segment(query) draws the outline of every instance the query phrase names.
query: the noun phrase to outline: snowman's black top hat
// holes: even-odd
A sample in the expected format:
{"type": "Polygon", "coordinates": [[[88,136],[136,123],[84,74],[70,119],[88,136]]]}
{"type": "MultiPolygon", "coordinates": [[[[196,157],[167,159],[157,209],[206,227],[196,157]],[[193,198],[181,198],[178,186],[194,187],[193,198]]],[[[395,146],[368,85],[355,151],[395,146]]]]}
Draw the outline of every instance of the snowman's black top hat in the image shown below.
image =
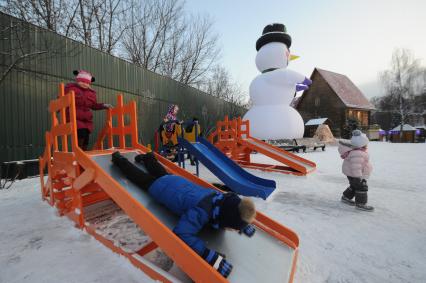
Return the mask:
{"type": "Polygon", "coordinates": [[[285,25],[277,23],[272,23],[274,24],[267,25],[263,30],[262,36],[257,40],[256,45],[256,49],[257,51],[263,46],[269,43],[274,42],[281,42],[285,44],[289,49],[291,45],[291,38],[289,34],[287,34],[287,31],[285,25]]]}

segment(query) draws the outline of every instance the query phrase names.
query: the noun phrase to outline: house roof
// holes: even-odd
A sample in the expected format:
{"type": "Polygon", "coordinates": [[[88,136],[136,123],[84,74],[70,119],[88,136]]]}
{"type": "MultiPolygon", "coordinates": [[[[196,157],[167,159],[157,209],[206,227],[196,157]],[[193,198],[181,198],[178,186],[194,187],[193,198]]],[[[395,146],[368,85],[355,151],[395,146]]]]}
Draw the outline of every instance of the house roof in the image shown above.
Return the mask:
{"type": "MultiPolygon", "coordinates": [[[[408,124],[404,124],[403,127],[403,131],[416,131],[416,128],[415,128],[408,124]]],[[[400,125],[398,125],[398,126],[392,129],[391,131],[400,131],[400,125]]]]}
{"type": "Polygon", "coordinates": [[[367,99],[359,89],[347,76],[337,73],[317,68],[316,69],[319,73],[326,81],[332,89],[347,107],[357,108],[364,109],[376,109],[367,99]]]}
{"type": "Polygon", "coordinates": [[[305,125],[305,126],[320,125],[324,123],[328,118],[319,118],[315,119],[312,119],[308,121],[305,125]]]}

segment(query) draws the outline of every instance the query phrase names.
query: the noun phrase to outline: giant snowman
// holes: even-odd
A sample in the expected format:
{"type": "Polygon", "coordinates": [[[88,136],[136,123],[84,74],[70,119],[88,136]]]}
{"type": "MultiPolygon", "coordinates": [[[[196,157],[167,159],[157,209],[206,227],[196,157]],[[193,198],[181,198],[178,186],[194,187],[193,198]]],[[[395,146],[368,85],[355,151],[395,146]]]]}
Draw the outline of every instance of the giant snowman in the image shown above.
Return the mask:
{"type": "Polygon", "coordinates": [[[287,69],[290,58],[291,37],[287,33],[284,25],[275,23],[265,27],[261,36],[256,43],[256,49],[258,52],[256,58],[256,64],[257,68],[262,74],[258,75],[252,82],[249,90],[252,106],[250,110],[245,114],[244,120],[250,120],[250,132],[251,136],[261,139],[290,139],[303,137],[304,129],[304,123],[300,114],[293,108],[290,105],[296,91],[307,89],[311,82],[308,78],[296,72],[287,69]]]}

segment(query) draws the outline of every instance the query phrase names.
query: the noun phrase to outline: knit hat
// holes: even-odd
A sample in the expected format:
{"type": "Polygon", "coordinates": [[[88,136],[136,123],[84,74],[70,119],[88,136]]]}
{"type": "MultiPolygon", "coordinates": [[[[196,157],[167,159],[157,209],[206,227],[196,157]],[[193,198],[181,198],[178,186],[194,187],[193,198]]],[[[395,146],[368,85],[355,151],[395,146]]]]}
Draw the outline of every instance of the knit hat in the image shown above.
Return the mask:
{"type": "Polygon", "coordinates": [[[171,104],[170,106],[169,104],[168,110],[168,114],[173,114],[174,112],[174,110],[177,105],[175,104],[171,104]]]}
{"type": "Polygon", "coordinates": [[[351,145],[355,148],[361,148],[367,145],[369,141],[369,140],[366,135],[359,130],[355,130],[352,132],[351,145]]]}
{"type": "Polygon", "coordinates": [[[84,70],[74,70],[73,73],[76,76],[75,79],[77,82],[81,82],[85,83],[90,84],[95,81],[95,79],[92,75],[92,74],[84,70]]]}
{"type": "Polygon", "coordinates": [[[274,24],[267,25],[263,30],[262,36],[257,40],[256,45],[256,51],[259,51],[260,48],[265,45],[272,42],[279,42],[283,43],[288,47],[286,48],[290,48],[291,44],[292,41],[290,36],[287,32],[285,25],[277,23],[272,23],[274,24]]]}
{"type": "Polygon", "coordinates": [[[239,230],[243,229],[248,223],[242,220],[240,215],[239,206],[241,200],[239,196],[234,193],[225,193],[224,198],[220,207],[219,220],[218,218],[220,227],[227,227],[239,230]]]}

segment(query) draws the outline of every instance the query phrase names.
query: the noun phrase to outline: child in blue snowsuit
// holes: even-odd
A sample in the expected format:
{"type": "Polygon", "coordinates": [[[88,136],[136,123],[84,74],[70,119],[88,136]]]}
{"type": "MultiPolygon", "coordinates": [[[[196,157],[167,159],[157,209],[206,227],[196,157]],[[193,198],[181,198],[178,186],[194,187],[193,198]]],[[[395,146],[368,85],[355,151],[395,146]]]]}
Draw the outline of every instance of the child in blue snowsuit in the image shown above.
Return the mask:
{"type": "Polygon", "coordinates": [[[212,250],[208,249],[205,244],[197,235],[205,225],[210,224],[214,229],[225,228],[231,228],[239,231],[250,237],[255,233],[254,227],[250,224],[254,220],[256,211],[253,202],[247,198],[242,199],[234,193],[221,193],[212,189],[202,187],[191,182],[182,177],[175,175],[170,175],[158,161],[152,153],[142,154],[136,156],[134,161],[144,164],[149,174],[146,173],[133,164],[118,152],[115,152],[112,156],[112,161],[123,173],[130,180],[141,188],[147,190],[150,195],[157,201],[165,206],[174,213],[180,216],[178,223],[172,231],[201,256],[223,276],[228,277],[233,267],[224,257],[224,255],[212,250]]]}

